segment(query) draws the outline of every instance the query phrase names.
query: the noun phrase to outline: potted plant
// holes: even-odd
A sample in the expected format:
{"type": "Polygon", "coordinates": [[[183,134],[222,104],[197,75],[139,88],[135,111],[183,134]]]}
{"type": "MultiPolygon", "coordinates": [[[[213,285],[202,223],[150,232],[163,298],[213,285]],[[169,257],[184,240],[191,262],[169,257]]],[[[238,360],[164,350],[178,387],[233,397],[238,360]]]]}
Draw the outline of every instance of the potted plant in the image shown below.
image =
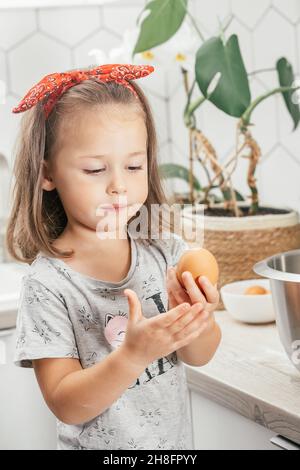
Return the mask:
{"type": "Polygon", "coordinates": [[[199,44],[193,59],[194,78],[190,87],[189,80],[189,67],[180,66],[187,98],[182,120],[189,133],[189,161],[187,167],[178,164],[170,163],[160,165],[160,171],[163,178],[181,178],[189,184],[189,193],[174,193],[169,202],[182,204],[182,218],[203,217],[204,235],[204,246],[214,253],[220,265],[220,286],[232,281],[260,277],[252,271],[253,265],[261,259],[279,252],[300,247],[300,226],[298,213],[290,208],[264,207],[260,205],[259,195],[256,183],[255,172],[261,156],[261,149],[251,130],[254,124],[253,112],[263,101],[278,93],[282,95],[283,101],[296,129],[300,120],[299,95],[299,83],[296,82],[292,66],[284,56],[277,60],[274,70],[278,78],[278,86],[259,96],[252,99],[248,74],[245,67],[237,36],[233,34],[226,40],[225,33],[231,19],[224,25],[220,25],[219,35],[205,39],[194,19],[188,11],[188,0],[165,1],[163,9],[159,0],[148,2],[141,13],[150,10],[149,14],[139,23],[139,34],[132,54],[145,53],[153,64],[155,56],[150,50],[163,44],[179,32],[187,18],[199,37],[199,44]],[[221,163],[213,144],[203,133],[196,120],[196,111],[207,100],[214,104],[220,111],[236,119],[235,151],[226,160],[221,163]],[[247,158],[249,163],[246,178],[251,196],[245,197],[233,187],[232,176],[240,158],[247,158]],[[208,182],[204,187],[196,170],[196,163],[200,164],[208,182]],[[201,96],[191,99],[196,87],[201,96]]]}

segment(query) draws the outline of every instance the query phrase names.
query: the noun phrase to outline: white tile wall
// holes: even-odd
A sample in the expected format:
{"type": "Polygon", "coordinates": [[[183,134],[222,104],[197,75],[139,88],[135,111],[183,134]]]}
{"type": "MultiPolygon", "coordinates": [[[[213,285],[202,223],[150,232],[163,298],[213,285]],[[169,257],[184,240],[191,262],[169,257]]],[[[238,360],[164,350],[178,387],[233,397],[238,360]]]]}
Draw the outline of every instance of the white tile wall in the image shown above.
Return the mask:
{"type": "Polygon", "coordinates": [[[37,11],[37,21],[41,32],[61,41],[63,43],[71,47],[81,42],[91,33],[100,29],[100,12],[98,7],[74,7],[72,8],[57,8],[55,9],[47,8],[37,11]],[[81,27],[73,27],[76,25],[81,27]]]}
{"type": "MultiPolygon", "coordinates": [[[[78,4],[71,7],[8,9],[0,10],[0,79],[6,81],[7,91],[6,103],[0,104],[0,151],[6,155],[12,168],[12,150],[21,115],[15,115],[10,112],[29,88],[46,74],[92,64],[95,59],[87,55],[91,48],[100,48],[108,52],[112,47],[119,47],[124,30],[135,26],[137,17],[144,5],[146,0],[124,0],[102,5],[87,5],[86,1],[82,0],[82,5],[78,4]]],[[[283,55],[291,61],[297,73],[300,74],[300,0],[190,0],[190,10],[204,35],[208,37],[218,30],[218,19],[223,20],[234,14],[227,34],[237,33],[248,72],[258,69],[274,67],[276,59],[283,55]]],[[[281,96],[274,96],[259,107],[253,114],[254,125],[252,131],[261,146],[263,157],[257,173],[262,203],[290,206],[300,210],[300,135],[299,130],[292,134],[292,122],[286,111],[281,96]]],[[[179,67],[175,66],[167,73],[157,67],[155,73],[144,79],[140,84],[149,96],[156,122],[160,146],[159,158],[161,162],[173,161],[188,165],[189,139],[182,118],[185,101],[185,93],[179,67]]],[[[236,120],[227,116],[207,101],[197,113],[197,122],[217,150],[220,160],[224,159],[234,149],[236,120]]],[[[254,97],[277,84],[275,72],[266,72],[251,78],[251,90],[254,97]]],[[[235,186],[247,195],[246,174],[246,160],[241,160],[234,177],[235,186]]],[[[187,190],[185,183],[177,181],[171,186],[177,190],[187,190]]],[[[196,166],[197,176],[205,183],[204,173],[196,166]]]]}

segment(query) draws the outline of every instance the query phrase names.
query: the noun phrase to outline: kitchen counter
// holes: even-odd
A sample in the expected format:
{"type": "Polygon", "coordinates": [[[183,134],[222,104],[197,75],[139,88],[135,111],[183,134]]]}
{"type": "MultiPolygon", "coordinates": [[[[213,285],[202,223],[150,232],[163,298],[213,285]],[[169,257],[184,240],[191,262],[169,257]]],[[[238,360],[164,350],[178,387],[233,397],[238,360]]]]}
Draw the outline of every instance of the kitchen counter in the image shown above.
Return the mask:
{"type": "Polygon", "coordinates": [[[293,441],[300,445],[300,374],[289,360],[280,341],[275,323],[260,325],[244,324],[233,319],[226,310],[215,311],[215,317],[222,330],[222,340],[215,355],[209,363],[202,367],[185,366],[189,387],[193,390],[207,398],[242,415],[251,420],[293,441]]]}

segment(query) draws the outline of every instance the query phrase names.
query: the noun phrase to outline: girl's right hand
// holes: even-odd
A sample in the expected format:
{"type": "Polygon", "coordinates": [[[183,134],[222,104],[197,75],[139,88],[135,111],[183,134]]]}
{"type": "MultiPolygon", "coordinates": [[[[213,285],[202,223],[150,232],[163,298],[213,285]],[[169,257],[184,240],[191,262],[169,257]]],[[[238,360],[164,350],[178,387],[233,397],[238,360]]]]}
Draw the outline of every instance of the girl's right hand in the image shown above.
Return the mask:
{"type": "Polygon", "coordinates": [[[150,318],[145,318],[142,313],[141,304],[135,292],[130,289],[125,289],[124,292],[128,300],[129,306],[129,314],[125,338],[120,347],[131,359],[136,365],[146,367],[152,362],[157,359],[168,355],[180,348],[188,344],[200,335],[206,324],[209,315],[208,311],[201,314],[204,308],[203,304],[198,302],[192,306],[188,303],[181,303],[171,310],[150,318]]]}

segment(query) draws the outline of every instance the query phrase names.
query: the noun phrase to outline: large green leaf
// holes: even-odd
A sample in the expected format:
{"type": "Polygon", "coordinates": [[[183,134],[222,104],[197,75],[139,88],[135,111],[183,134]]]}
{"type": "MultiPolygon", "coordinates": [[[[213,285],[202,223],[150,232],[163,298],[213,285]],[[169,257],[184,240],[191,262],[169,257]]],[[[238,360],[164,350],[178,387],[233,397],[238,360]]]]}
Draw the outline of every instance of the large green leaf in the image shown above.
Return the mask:
{"type": "MultiPolygon", "coordinates": [[[[292,66],[287,60],[287,59],[283,57],[277,61],[276,65],[280,86],[292,86],[295,81],[295,78],[292,66]]],[[[292,101],[292,96],[295,91],[291,90],[282,93],[288,111],[291,116],[294,123],[294,130],[296,129],[299,123],[300,119],[300,109],[299,104],[294,104],[292,101]]]]}
{"type": "Polygon", "coordinates": [[[248,107],[251,101],[251,96],[247,74],[241,54],[237,36],[233,34],[225,44],[220,37],[214,37],[206,41],[197,51],[195,67],[196,80],[203,95],[223,111],[228,114],[235,117],[240,117],[248,107]],[[213,91],[209,90],[209,86],[218,73],[222,75],[213,91]]]}
{"type": "MultiPolygon", "coordinates": [[[[182,179],[188,183],[189,183],[189,173],[188,169],[178,164],[166,163],[167,164],[163,164],[159,165],[159,172],[161,177],[166,179],[169,178],[178,178],[182,179]]],[[[195,176],[193,176],[193,186],[195,190],[201,190],[201,186],[199,182],[195,176]]]]}
{"type": "Polygon", "coordinates": [[[137,24],[140,17],[145,10],[150,10],[150,13],[142,22],[139,36],[133,52],[133,56],[137,53],[143,52],[159,45],[170,39],[177,31],[180,27],[186,15],[187,1],[189,0],[153,0],[147,4],[137,19],[137,24]]]}

